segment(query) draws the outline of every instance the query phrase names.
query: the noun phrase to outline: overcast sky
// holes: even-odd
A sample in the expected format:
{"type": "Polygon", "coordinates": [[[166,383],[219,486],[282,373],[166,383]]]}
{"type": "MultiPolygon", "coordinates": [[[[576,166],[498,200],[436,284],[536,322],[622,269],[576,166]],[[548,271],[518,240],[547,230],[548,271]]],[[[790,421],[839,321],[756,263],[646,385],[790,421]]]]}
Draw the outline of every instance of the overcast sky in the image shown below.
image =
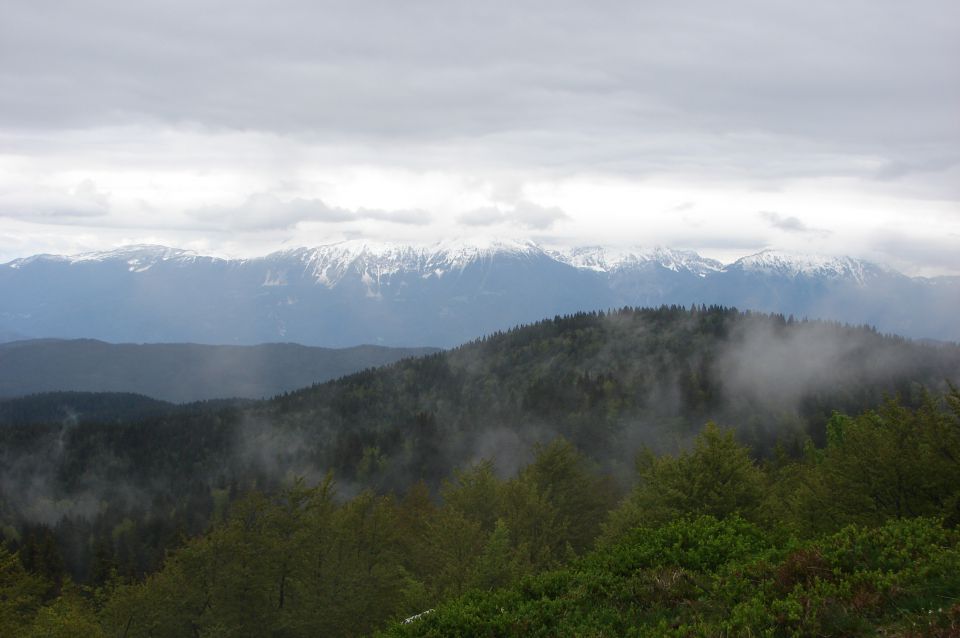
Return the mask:
{"type": "Polygon", "coordinates": [[[960,273],[960,4],[956,0],[644,1],[289,1],[0,0],[0,262],[38,252],[78,252],[134,242],[160,243],[236,257],[354,237],[420,242],[470,235],[528,237],[549,245],[673,246],[728,260],[766,248],[866,257],[914,274],[960,273]]]}

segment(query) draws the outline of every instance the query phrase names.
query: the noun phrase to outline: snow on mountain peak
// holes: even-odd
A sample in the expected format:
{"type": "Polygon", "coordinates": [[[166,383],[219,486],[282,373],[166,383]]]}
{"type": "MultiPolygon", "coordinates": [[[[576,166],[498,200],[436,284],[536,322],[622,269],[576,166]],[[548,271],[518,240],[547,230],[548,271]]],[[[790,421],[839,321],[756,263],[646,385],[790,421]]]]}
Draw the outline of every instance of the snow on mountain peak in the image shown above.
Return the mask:
{"type": "Polygon", "coordinates": [[[793,277],[803,276],[807,277],[850,278],[862,283],[869,275],[878,271],[879,267],[871,263],[849,257],[812,254],[798,254],[769,249],[739,259],[727,268],[738,268],[745,271],[793,277]]]}
{"type": "Polygon", "coordinates": [[[83,253],[66,258],[72,264],[88,262],[125,261],[130,272],[144,272],[159,262],[174,261],[195,261],[199,259],[217,259],[212,257],[202,257],[193,251],[152,244],[135,244],[123,246],[114,250],[83,253]]]}
{"type": "Polygon", "coordinates": [[[534,242],[491,238],[489,239],[447,240],[431,244],[420,245],[360,240],[349,240],[307,248],[296,249],[275,254],[292,256],[300,260],[318,282],[328,286],[336,285],[348,272],[353,271],[360,275],[362,280],[371,286],[394,274],[404,272],[420,272],[425,277],[440,276],[452,270],[459,270],[476,261],[498,254],[529,255],[543,252],[534,242]]]}
{"type": "MultiPolygon", "coordinates": [[[[371,295],[378,294],[380,282],[398,273],[413,273],[425,278],[440,278],[451,272],[461,271],[471,264],[500,256],[526,259],[544,257],[576,268],[604,273],[614,273],[654,267],[705,277],[724,271],[740,271],[787,277],[817,277],[833,279],[850,279],[863,283],[866,278],[882,273],[894,272],[871,263],[852,258],[767,250],[743,257],[728,265],[690,251],[660,247],[611,248],[598,246],[584,246],[566,249],[546,250],[533,241],[491,237],[451,239],[429,244],[413,244],[353,239],[316,246],[284,250],[252,260],[269,262],[263,286],[286,285],[291,262],[301,265],[303,272],[320,284],[333,287],[348,275],[356,275],[366,284],[371,295]]],[[[184,262],[205,259],[221,261],[214,257],[203,257],[192,251],[148,244],[136,244],[105,251],[90,252],[69,256],[43,254],[11,261],[6,266],[17,269],[38,260],[53,261],[71,264],[123,261],[131,272],[142,272],[161,262],[169,261],[184,262]]]]}
{"type": "Polygon", "coordinates": [[[117,259],[150,259],[167,260],[184,256],[196,256],[195,252],[160,245],[148,244],[134,244],[120,247],[112,250],[81,253],[70,257],[70,262],[93,261],[103,261],[117,259]]]}
{"type": "Polygon", "coordinates": [[[552,253],[555,258],[574,267],[608,273],[615,271],[650,265],[656,265],[676,272],[688,271],[703,277],[708,273],[722,270],[723,266],[720,262],[703,257],[692,251],[677,250],[663,247],[622,249],[614,249],[597,246],[586,246],[552,253]]]}
{"type": "Polygon", "coordinates": [[[67,256],[63,255],[42,254],[12,261],[8,265],[13,268],[19,268],[38,260],[60,262],[71,264],[98,262],[125,261],[132,272],[143,272],[159,261],[166,261],[176,259],[198,259],[198,255],[192,251],[151,244],[133,244],[106,251],[97,251],[81,253],[67,256]]]}
{"type": "Polygon", "coordinates": [[[509,254],[515,256],[524,256],[539,255],[544,253],[541,247],[531,240],[517,240],[498,238],[489,238],[459,239],[442,241],[430,247],[431,261],[439,265],[446,265],[451,268],[462,268],[473,261],[497,255],[509,254]]]}

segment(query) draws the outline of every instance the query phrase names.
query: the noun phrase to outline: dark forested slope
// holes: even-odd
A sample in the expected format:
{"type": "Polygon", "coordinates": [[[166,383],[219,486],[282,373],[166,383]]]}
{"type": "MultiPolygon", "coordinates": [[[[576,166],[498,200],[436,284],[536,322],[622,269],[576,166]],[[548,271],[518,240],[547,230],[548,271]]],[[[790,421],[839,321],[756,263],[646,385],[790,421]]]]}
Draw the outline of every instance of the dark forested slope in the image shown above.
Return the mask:
{"type": "MultiPolygon", "coordinates": [[[[132,574],[152,569],[170,543],[203,530],[220,503],[252,487],[271,488],[298,474],[313,480],[332,469],[346,494],[366,485],[380,491],[401,490],[421,479],[434,486],[453,470],[480,459],[491,459],[500,473],[507,476],[530,461],[534,445],[562,435],[615,477],[631,477],[635,453],[644,445],[666,452],[677,450],[710,419],[735,428],[758,456],[770,456],[776,443],[797,456],[808,436],[821,445],[833,410],[856,413],[879,404],[886,395],[899,394],[907,406],[920,404],[923,387],[938,392],[960,379],[960,347],[923,345],[865,329],[715,308],[669,308],[576,314],[497,334],[456,349],[368,371],[246,406],[207,404],[124,423],[75,423],[58,419],[46,425],[13,425],[0,428],[0,519],[12,529],[41,522],[61,535],[109,536],[121,525],[138,539],[124,560],[132,574]]],[[[68,561],[78,576],[88,572],[95,549],[88,542],[69,549],[68,561]]]]}
{"type": "Polygon", "coordinates": [[[174,404],[133,393],[94,393],[66,391],[42,393],[12,399],[0,400],[0,426],[60,423],[72,425],[82,422],[123,423],[160,415],[178,409],[174,404]]]}
{"type": "Polygon", "coordinates": [[[879,403],[885,395],[900,394],[907,402],[916,401],[921,387],[944,391],[946,382],[960,380],[960,347],[923,345],[860,328],[820,322],[798,322],[778,316],[745,313],[723,308],[672,308],[576,314],[498,334],[451,351],[309,388],[258,406],[248,414],[253,421],[334,443],[320,451],[323,465],[350,477],[362,469],[394,477],[388,484],[407,476],[430,479],[467,460],[492,457],[505,471],[525,460],[514,458],[534,442],[562,435],[597,459],[611,460],[621,451],[633,452],[642,444],[669,449],[709,420],[730,424],[763,456],[778,442],[793,446],[809,435],[822,442],[826,420],[834,410],[854,412],[879,403]]]}
{"type": "Polygon", "coordinates": [[[537,447],[533,461],[507,480],[498,477],[489,461],[458,470],[433,494],[420,482],[399,493],[343,493],[330,475],[311,487],[299,479],[271,492],[254,491],[228,502],[225,490],[215,490],[216,509],[211,527],[167,554],[160,569],[143,579],[128,572],[132,552],[147,546],[155,529],[124,518],[104,535],[58,525],[56,537],[42,527],[25,530],[23,538],[0,549],[0,635],[152,638],[190,636],[362,636],[394,622],[384,636],[781,636],[954,638],[960,629],[960,392],[954,390],[941,397],[927,396],[915,410],[891,401],[857,416],[832,415],[825,446],[806,445],[802,456],[758,462],[730,431],[709,423],[681,454],[639,454],[632,490],[621,500],[608,475],[561,438],[537,447]],[[66,540],[96,548],[89,585],[78,587],[65,578],[58,548],[66,540]]]}

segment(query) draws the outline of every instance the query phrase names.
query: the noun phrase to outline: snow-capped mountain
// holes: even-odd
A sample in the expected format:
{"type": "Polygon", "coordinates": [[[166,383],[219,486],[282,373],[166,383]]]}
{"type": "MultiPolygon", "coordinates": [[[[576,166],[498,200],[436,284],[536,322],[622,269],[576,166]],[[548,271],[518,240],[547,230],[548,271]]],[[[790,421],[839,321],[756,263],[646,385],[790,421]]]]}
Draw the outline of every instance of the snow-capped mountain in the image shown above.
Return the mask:
{"type": "Polygon", "coordinates": [[[896,274],[892,271],[872,263],[848,257],[836,257],[820,255],[801,255],[772,250],[766,250],[740,258],[726,269],[776,276],[797,278],[801,277],[856,281],[864,285],[869,278],[885,275],[896,274]]]}
{"type": "Polygon", "coordinates": [[[38,261],[59,262],[71,264],[86,262],[126,262],[129,271],[140,272],[147,269],[156,263],[164,261],[193,262],[200,260],[214,260],[214,257],[201,256],[192,251],[185,250],[156,245],[135,244],[108,251],[82,253],[74,255],[61,255],[41,254],[8,262],[7,266],[14,269],[22,268],[38,261]]]}
{"type": "Polygon", "coordinates": [[[703,257],[692,251],[686,251],[657,247],[651,249],[637,248],[632,250],[614,249],[597,246],[575,248],[551,253],[556,259],[577,268],[584,268],[606,273],[653,266],[664,268],[676,272],[684,271],[703,276],[723,269],[723,263],[703,257]]]}
{"type": "Polygon", "coordinates": [[[954,320],[960,307],[960,278],[912,279],[880,266],[848,257],[825,257],[764,251],[725,265],[692,252],[661,247],[626,249],[591,247],[552,251],[530,241],[493,239],[410,245],[355,240],[281,251],[253,259],[228,260],[161,246],[141,245],[71,256],[37,255],[0,265],[0,332],[40,337],[91,337],[109,341],[239,343],[294,341],[312,345],[340,346],[366,343],[449,346],[500,329],[562,313],[634,305],[707,303],[875,325],[881,330],[917,337],[960,340],[960,324],[954,320]]]}
{"type": "Polygon", "coordinates": [[[469,265],[496,257],[538,257],[544,253],[534,242],[492,239],[476,241],[446,241],[431,245],[420,246],[358,240],[351,240],[310,248],[302,248],[271,254],[264,259],[280,261],[290,258],[303,262],[306,273],[311,273],[317,282],[332,288],[351,273],[358,274],[365,282],[380,281],[393,275],[416,273],[424,278],[441,277],[449,272],[461,271],[469,265]]]}

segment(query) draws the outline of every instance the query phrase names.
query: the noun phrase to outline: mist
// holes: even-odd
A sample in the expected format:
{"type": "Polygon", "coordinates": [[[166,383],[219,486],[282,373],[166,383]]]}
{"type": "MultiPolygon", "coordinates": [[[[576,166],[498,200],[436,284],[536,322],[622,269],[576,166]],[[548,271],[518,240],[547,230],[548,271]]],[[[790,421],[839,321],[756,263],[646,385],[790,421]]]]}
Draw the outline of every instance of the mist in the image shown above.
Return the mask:
{"type": "Polygon", "coordinates": [[[917,404],[925,389],[934,395],[960,382],[960,346],[923,344],[858,327],[716,308],[625,310],[569,315],[494,334],[446,352],[408,359],[249,405],[202,404],[127,422],[91,422],[79,411],[55,423],[0,427],[0,523],[118,525],[127,518],[175,517],[188,533],[202,533],[216,510],[215,494],[237,495],[252,489],[273,491],[299,477],[314,485],[333,473],[341,499],[365,491],[402,493],[419,480],[436,490],[455,470],[489,459],[501,478],[512,477],[535,458],[537,447],[563,436],[624,486],[634,480],[634,457],[641,448],[670,453],[684,448],[708,420],[734,428],[759,458],[770,454],[777,443],[799,451],[804,440],[822,441],[826,420],[834,409],[856,414],[898,394],[907,404],[917,404]]]}

